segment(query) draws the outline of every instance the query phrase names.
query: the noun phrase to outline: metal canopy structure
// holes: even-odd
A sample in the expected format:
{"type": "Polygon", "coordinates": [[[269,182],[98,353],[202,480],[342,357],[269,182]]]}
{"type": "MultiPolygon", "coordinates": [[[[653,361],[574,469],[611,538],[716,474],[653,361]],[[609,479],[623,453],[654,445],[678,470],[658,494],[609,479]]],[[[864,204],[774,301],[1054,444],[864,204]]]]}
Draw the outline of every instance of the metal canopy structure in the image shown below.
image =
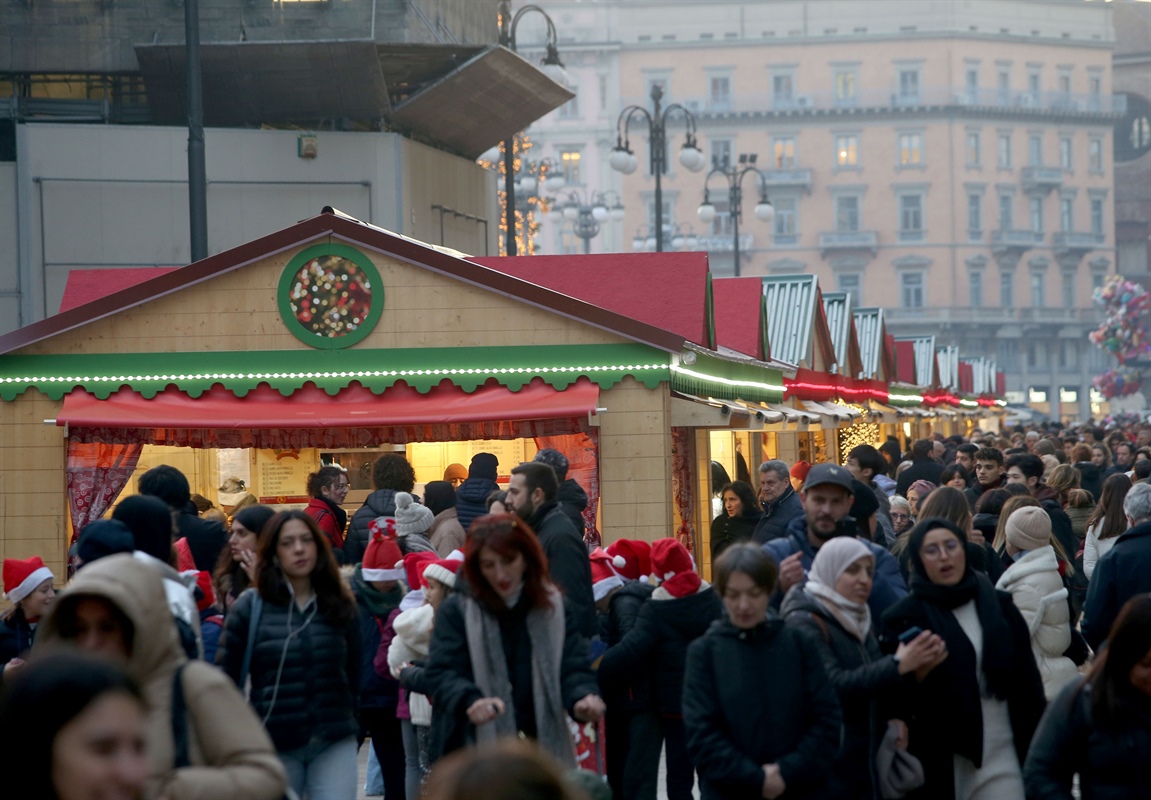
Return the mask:
{"type": "MultiPolygon", "coordinates": [[[[201,45],[205,124],[213,126],[254,126],[267,123],[293,123],[305,125],[329,118],[373,122],[381,120],[431,140],[468,158],[475,158],[514,131],[522,130],[575,95],[523,58],[500,46],[408,44],[379,45],[370,40],[306,41],[209,43],[201,45]]],[[[185,120],[185,46],[181,44],[149,44],[135,46],[154,123],[182,125],[185,120]]]]}

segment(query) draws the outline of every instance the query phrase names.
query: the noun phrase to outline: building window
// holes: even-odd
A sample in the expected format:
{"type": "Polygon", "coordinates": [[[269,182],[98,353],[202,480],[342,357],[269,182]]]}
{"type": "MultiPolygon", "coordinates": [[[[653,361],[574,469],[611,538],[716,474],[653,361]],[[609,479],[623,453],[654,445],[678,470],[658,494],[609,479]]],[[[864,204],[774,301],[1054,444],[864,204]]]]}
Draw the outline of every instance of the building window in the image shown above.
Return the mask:
{"type": "Polygon", "coordinates": [[[849,296],[853,308],[857,308],[862,307],[862,286],[861,275],[857,273],[839,273],[836,277],[838,291],[845,293],[849,296]]]}
{"type": "Polygon", "coordinates": [[[1030,166],[1042,166],[1043,161],[1042,156],[1042,138],[1041,134],[1031,134],[1028,138],[1028,162],[1030,166]]]}
{"type": "Polygon", "coordinates": [[[790,169],[795,167],[797,163],[796,156],[796,139],[792,136],[779,136],[774,138],[773,143],[773,156],[776,169],[790,169]]]}
{"type": "Polygon", "coordinates": [[[968,166],[978,167],[981,163],[981,134],[977,131],[968,131],[966,138],[966,162],[968,166]]]}
{"type": "Polygon", "coordinates": [[[600,111],[606,111],[608,108],[608,77],[602,74],[598,76],[599,102],[600,111]]]}
{"type": "Polygon", "coordinates": [[[1060,165],[1063,170],[1069,172],[1073,170],[1073,141],[1071,137],[1061,137],[1059,142],[1060,154],[1060,165]]]}
{"type": "Polygon", "coordinates": [[[1041,308],[1045,306],[1045,276],[1043,272],[1037,271],[1031,272],[1031,301],[1032,307],[1041,308]]]}
{"type": "Polygon", "coordinates": [[[837,69],[834,75],[834,89],[836,105],[855,105],[858,101],[858,75],[856,69],[837,69]]]}
{"type": "Polygon", "coordinates": [[[923,134],[917,133],[899,133],[899,166],[917,166],[923,164],[923,134]]]}
{"type": "Polygon", "coordinates": [[[1004,193],[999,198],[999,229],[1005,231],[1013,229],[1013,195],[1004,193]]]}
{"type": "Polygon", "coordinates": [[[842,134],[836,136],[836,164],[840,167],[853,167],[858,165],[859,161],[859,139],[857,134],[842,134]]]}
{"type": "Polygon", "coordinates": [[[577,150],[565,150],[560,152],[560,159],[562,172],[567,185],[580,185],[582,181],[580,166],[581,160],[581,151],[577,150]]]}
{"type": "Polygon", "coordinates": [[[1094,290],[1102,288],[1106,279],[1105,273],[1101,271],[1094,271],[1092,274],[1092,289],[1094,290]]]}
{"type": "Polygon", "coordinates": [[[1062,197],[1060,200],[1060,218],[1061,230],[1065,232],[1070,232],[1074,230],[1073,212],[1074,200],[1070,197],[1062,197]]]}
{"type": "Polygon", "coordinates": [[[710,151],[710,162],[712,166],[723,166],[731,163],[732,140],[728,139],[713,139],[709,141],[710,151]]]}
{"type": "Polygon", "coordinates": [[[967,102],[971,104],[978,102],[979,79],[979,72],[977,67],[973,66],[968,66],[965,73],[965,81],[967,102]]]}
{"type": "Polygon", "coordinates": [[[860,209],[860,197],[852,195],[842,195],[836,197],[836,232],[844,233],[858,232],[860,223],[859,213],[860,209]]]}
{"type": "Polygon", "coordinates": [[[793,106],[794,102],[794,78],[793,74],[788,73],[786,74],[773,74],[772,81],[773,106],[780,108],[789,108],[793,106]]]}
{"type": "Polygon", "coordinates": [[[977,238],[981,235],[982,229],[982,196],[978,194],[969,194],[967,207],[968,213],[968,227],[969,233],[972,238],[977,238]]]}
{"type": "Polygon", "coordinates": [[[1104,201],[1100,198],[1092,198],[1090,202],[1091,224],[1091,232],[1098,240],[1102,241],[1104,234],[1104,201]]]}
{"type": "Polygon", "coordinates": [[[918,68],[905,68],[899,70],[899,100],[901,104],[918,103],[920,98],[920,72],[918,68]]]}
{"type": "Polygon", "coordinates": [[[900,240],[905,241],[920,241],[923,237],[923,196],[918,194],[908,194],[899,196],[900,218],[900,240]]]}
{"type": "Polygon", "coordinates": [[[969,273],[970,287],[970,295],[969,300],[971,307],[978,308],[983,306],[983,279],[984,275],[982,270],[974,270],[969,273]]]}
{"type": "Polygon", "coordinates": [[[1011,144],[1011,133],[1001,132],[997,138],[997,164],[1000,169],[1010,169],[1012,165],[1011,144]]]}
{"type": "Polygon", "coordinates": [[[1062,300],[1062,306],[1067,309],[1074,308],[1074,292],[1075,274],[1072,272],[1064,272],[1062,276],[1062,284],[1061,288],[1062,300]]]}
{"type": "Polygon", "coordinates": [[[775,213],[773,223],[774,243],[779,245],[796,243],[798,238],[798,201],[796,197],[774,197],[773,202],[775,213]]]}
{"type": "Polygon", "coordinates": [[[1031,231],[1038,237],[1042,235],[1044,231],[1043,224],[1043,198],[1038,196],[1031,196],[1029,200],[1030,223],[1031,231]]]}
{"type": "Polygon", "coordinates": [[[1039,70],[1034,68],[1029,70],[1027,79],[1028,93],[1028,99],[1031,105],[1036,107],[1040,104],[1041,78],[1039,70]]]}
{"type": "Polygon", "coordinates": [[[1089,170],[1093,173],[1101,173],[1103,170],[1103,144],[1102,139],[1096,138],[1092,138],[1089,143],[1089,170]]]}
{"type": "Polygon", "coordinates": [[[1102,85],[1101,78],[1095,76],[1091,76],[1088,82],[1089,90],[1088,111],[1097,111],[1102,110],[1102,85]]]}
{"type": "Polygon", "coordinates": [[[1071,94],[1071,75],[1065,72],[1061,72],[1058,77],[1058,90],[1061,95],[1068,96],[1071,94]]]}
{"type": "Polygon", "coordinates": [[[710,79],[710,87],[709,106],[712,110],[725,111],[730,110],[731,106],[731,79],[727,76],[712,76],[710,79]]]}
{"type": "Polygon", "coordinates": [[[1000,273],[1000,305],[1004,308],[1014,308],[1014,273],[1010,271],[1005,271],[1000,273]]]}
{"type": "Polygon", "coordinates": [[[900,274],[901,294],[901,307],[906,308],[922,308],[924,304],[924,275],[920,272],[904,272],[900,274]]]}
{"type": "Polygon", "coordinates": [[[999,105],[1011,105],[1011,97],[1010,72],[1008,68],[1000,68],[997,74],[997,89],[999,105]]]}

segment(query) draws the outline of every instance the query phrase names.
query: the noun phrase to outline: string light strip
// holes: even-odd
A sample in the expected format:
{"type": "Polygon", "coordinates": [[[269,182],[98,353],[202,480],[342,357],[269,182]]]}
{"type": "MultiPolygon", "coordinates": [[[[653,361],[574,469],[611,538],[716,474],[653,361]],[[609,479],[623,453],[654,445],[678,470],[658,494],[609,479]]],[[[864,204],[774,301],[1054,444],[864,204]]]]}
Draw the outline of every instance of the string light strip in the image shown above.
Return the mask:
{"type": "Polygon", "coordinates": [[[694,379],[735,388],[751,388],[758,389],[763,391],[782,394],[785,390],[786,386],[754,381],[733,379],[701,373],[679,366],[673,365],[670,370],[674,373],[679,373],[694,379]]]}

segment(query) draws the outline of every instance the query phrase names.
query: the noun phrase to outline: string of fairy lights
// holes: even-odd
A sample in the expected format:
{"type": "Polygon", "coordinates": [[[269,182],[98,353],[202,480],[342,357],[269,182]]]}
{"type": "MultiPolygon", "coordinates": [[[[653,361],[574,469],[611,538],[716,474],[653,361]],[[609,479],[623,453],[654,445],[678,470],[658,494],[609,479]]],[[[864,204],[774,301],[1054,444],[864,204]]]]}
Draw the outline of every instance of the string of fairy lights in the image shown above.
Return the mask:
{"type": "MultiPolygon", "coordinates": [[[[534,255],[537,251],[536,238],[540,229],[540,224],[537,220],[537,215],[541,216],[549,210],[547,200],[533,193],[526,193],[526,197],[517,194],[515,212],[517,231],[515,237],[518,255],[534,255]]],[[[496,171],[500,175],[498,197],[500,211],[499,218],[499,255],[506,255],[506,222],[507,194],[504,188],[505,164],[504,158],[505,146],[502,141],[498,148],[500,156],[495,162],[484,159],[477,161],[482,167],[496,171]]],[[[518,174],[523,169],[526,158],[526,153],[535,146],[526,133],[517,133],[512,140],[513,146],[513,169],[518,174]]],[[[542,183],[545,178],[548,167],[540,163],[538,180],[542,183]]]]}

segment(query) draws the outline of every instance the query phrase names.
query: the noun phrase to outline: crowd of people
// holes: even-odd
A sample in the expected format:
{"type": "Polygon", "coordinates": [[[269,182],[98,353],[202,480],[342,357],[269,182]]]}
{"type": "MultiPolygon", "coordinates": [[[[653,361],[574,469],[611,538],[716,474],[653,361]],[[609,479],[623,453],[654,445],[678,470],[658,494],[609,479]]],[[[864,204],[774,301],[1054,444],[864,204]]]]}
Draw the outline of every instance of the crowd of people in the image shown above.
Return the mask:
{"type": "Polygon", "coordinates": [[[497,457],[483,452],[415,492],[415,470],[401,454],[383,454],[372,467],[372,490],[358,511],[344,511],[349,477],[337,464],[310,475],[306,508],[286,511],[246,502],[223,519],[197,506],[185,477],[167,465],[150,469],[110,517],[84,527],[71,553],[76,575],[63,587],[40,558],[4,561],[4,590],[12,606],[0,622],[0,728],[15,735],[0,753],[0,774],[25,775],[30,798],[355,798],[358,751],[370,738],[369,795],[456,800],[473,797],[655,800],[664,761],[666,797],[998,800],[1071,798],[1074,785],[1086,800],[1151,795],[1151,425],[1107,431],[1091,425],[856,446],[842,464],[766,461],[732,481],[713,468],[718,506],[709,541],[712,582],[704,580],[688,546],[671,536],[585,546],[587,499],[558,450],[542,450],[499,484],[497,457]]]}

